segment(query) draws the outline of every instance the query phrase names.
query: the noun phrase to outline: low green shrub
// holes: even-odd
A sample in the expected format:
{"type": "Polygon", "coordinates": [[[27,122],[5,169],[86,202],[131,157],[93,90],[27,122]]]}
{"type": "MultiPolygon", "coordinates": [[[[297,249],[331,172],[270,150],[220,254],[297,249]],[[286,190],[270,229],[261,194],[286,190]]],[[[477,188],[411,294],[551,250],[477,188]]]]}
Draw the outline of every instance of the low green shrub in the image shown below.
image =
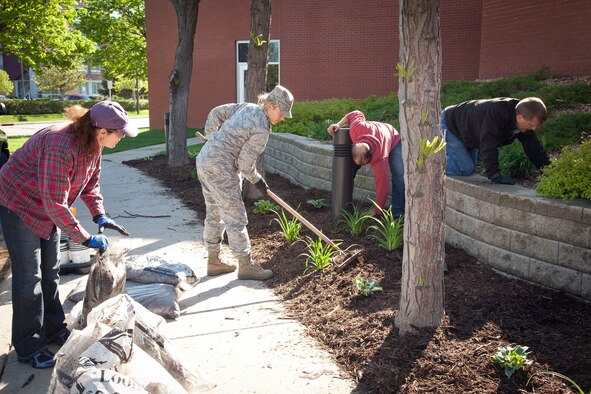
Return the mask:
{"type": "MultiPolygon", "coordinates": [[[[78,100],[72,101],[68,100],[48,99],[23,100],[21,99],[11,99],[9,100],[2,100],[6,107],[6,115],[13,115],[47,114],[60,114],[64,112],[64,108],[71,105],[78,104],[84,107],[89,108],[101,100],[78,100]]],[[[127,112],[132,113],[136,108],[135,100],[117,100],[127,112]]],[[[140,100],[140,110],[148,109],[148,100],[140,100]]]]}
{"type": "Polygon", "coordinates": [[[572,199],[581,198],[591,200],[591,138],[588,138],[579,145],[567,146],[563,148],[559,158],[552,161],[550,165],[546,167],[540,177],[540,181],[537,187],[537,192],[546,197],[568,199],[572,199]]]}
{"type": "Polygon", "coordinates": [[[580,141],[583,133],[591,133],[591,113],[571,113],[555,117],[551,117],[545,122],[540,127],[536,132],[544,147],[549,151],[558,150],[564,146],[576,144],[580,141]]]}

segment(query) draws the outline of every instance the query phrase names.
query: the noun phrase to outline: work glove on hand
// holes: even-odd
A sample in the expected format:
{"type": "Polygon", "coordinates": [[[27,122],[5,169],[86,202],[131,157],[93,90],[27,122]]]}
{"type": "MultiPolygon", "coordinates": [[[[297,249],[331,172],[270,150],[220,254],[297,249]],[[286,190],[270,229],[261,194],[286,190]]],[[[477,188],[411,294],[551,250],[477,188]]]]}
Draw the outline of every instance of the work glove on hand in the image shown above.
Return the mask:
{"type": "Polygon", "coordinates": [[[500,172],[497,172],[490,178],[492,182],[500,184],[513,185],[515,184],[514,180],[511,178],[501,174],[500,172]]]}
{"type": "Polygon", "coordinates": [[[112,219],[105,215],[101,214],[94,217],[93,221],[98,224],[99,229],[98,232],[102,234],[106,228],[112,229],[118,231],[121,235],[129,236],[129,232],[123,227],[115,223],[112,219]]]}
{"type": "Polygon", "coordinates": [[[266,182],[262,177],[258,182],[254,183],[255,189],[260,193],[263,195],[267,195],[267,191],[269,188],[266,182]]]}
{"type": "Polygon", "coordinates": [[[100,234],[98,235],[91,235],[90,238],[83,242],[82,241],[82,245],[86,246],[86,247],[98,249],[101,254],[105,252],[107,250],[108,246],[108,238],[104,235],[100,234]]]}

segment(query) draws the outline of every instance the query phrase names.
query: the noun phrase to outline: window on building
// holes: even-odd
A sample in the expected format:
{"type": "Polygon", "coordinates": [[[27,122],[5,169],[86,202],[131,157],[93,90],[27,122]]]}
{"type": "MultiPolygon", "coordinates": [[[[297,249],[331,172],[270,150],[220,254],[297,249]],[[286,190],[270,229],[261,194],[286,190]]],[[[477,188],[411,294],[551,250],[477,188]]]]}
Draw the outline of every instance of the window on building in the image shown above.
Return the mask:
{"type": "MultiPolygon", "coordinates": [[[[246,72],[248,67],[247,60],[249,41],[237,41],[237,102],[243,102],[245,97],[246,83],[246,72]]],[[[280,40],[271,40],[269,47],[267,85],[267,91],[271,91],[276,85],[280,83],[280,74],[279,70],[280,58],[280,40]]]]}

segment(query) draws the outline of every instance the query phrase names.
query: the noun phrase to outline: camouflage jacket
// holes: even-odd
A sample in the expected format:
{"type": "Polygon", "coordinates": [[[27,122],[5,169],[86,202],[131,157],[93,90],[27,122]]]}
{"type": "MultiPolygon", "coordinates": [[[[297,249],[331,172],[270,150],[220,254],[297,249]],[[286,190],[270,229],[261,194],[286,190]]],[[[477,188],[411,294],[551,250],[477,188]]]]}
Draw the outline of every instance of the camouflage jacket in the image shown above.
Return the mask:
{"type": "Polygon", "coordinates": [[[222,170],[239,172],[252,183],[258,182],[262,178],[256,169],[256,161],[265,149],[271,130],[271,126],[265,110],[258,105],[250,103],[242,103],[238,104],[227,104],[216,107],[209,113],[205,127],[205,134],[208,140],[197,157],[196,162],[198,166],[214,166],[222,170]]]}

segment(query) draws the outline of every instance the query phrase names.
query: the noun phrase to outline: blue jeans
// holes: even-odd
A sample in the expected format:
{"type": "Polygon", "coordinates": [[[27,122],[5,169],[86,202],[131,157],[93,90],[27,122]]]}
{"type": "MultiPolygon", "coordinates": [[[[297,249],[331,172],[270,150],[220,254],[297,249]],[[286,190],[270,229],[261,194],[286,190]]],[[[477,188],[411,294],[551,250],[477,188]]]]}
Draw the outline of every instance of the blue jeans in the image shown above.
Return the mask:
{"type": "Polygon", "coordinates": [[[59,255],[60,231],[54,228],[48,241],[35,235],[14,212],[0,205],[0,218],[5,240],[11,261],[12,277],[12,306],[13,310],[12,325],[12,342],[18,357],[27,357],[46,346],[46,339],[56,335],[65,325],[65,316],[59,296],[59,255]]]}
{"type": "Polygon", "coordinates": [[[475,172],[478,159],[478,149],[474,148],[466,148],[460,139],[452,133],[448,131],[445,119],[444,111],[441,112],[441,125],[444,137],[446,141],[446,175],[457,176],[468,176],[475,172]]]}
{"type": "MultiPolygon", "coordinates": [[[[391,177],[391,194],[392,212],[394,216],[404,216],[405,212],[405,196],[404,173],[404,168],[402,154],[402,144],[400,141],[390,153],[388,159],[391,177]]],[[[361,167],[354,162],[353,163],[353,179],[361,167]]]]}

